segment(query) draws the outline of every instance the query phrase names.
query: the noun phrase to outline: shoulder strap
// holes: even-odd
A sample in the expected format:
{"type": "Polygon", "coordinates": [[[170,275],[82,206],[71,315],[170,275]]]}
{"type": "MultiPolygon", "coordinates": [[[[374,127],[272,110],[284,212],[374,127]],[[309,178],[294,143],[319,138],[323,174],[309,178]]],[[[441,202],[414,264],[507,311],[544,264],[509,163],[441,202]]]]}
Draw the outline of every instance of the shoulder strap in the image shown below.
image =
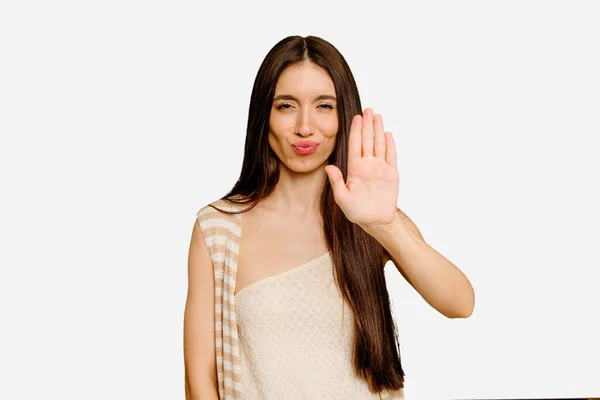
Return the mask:
{"type": "Polygon", "coordinates": [[[239,240],[241,232],[241,214],[230,214],[217,210],[213,206],[225,211],[237,211],[240,206],[235,204],[228,203],[223,200],[218,200],[201,208],[196,214],[205,239],[213,265],[215,284],[215,343],[219,397],[223,400],[233,400],[242,399],[242,387],[241,364],[238,333],[235,313],[234,294],[236,284],[237,266],[237,257],[239,249],[239,240]]]}
{"type": "Polygon", "coordinates": [[[217,210],[216,208],[227,211],[236,211],[238,207],[222,200],[217,200],[201,208],[197,213],[197,218],[201,229],[210,255],[213,262],[224,262],[224,258],[228,248],[237,253],[239,248],[239,241],[235,239],[239,238],[241,231],[239,221],[241,215],[229,214],[217,210]]]}

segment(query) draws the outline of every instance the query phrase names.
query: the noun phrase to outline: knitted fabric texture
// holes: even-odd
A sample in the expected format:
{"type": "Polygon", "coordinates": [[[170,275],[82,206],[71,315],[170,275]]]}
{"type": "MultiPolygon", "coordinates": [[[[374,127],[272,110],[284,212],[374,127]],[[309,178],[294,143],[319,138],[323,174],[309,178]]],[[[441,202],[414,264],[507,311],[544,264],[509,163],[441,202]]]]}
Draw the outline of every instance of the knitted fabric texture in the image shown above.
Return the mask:
{"type": "MultiPolygon", "coordinates": [[[[243,205],[236,205],[221,199],[203,207],[196,213],[213,265],[215,289],[215,344],[219,399],[224,400],[237,400],[244,399],[244,382],[249,382],[249,377],[243,375],[246,360],[242,359],[241,346],[236,315],[235,294],[242,214],[227,214],[216,210],[211,205],[226,211],[236,211],[242,209],[243,205]]],[[[249,291],[256,291],[270,281],[276,282],[286,275],[294,275],[301,279],[309,279],[306,275],[302,275],[302,269],[314,271],[323,270],[319,265],[332,265],[328,253],[307,263],[295,271],[284,272],[280,277],[274,276],[245,288],[238,294],[247,296],[249,291]]],[[[403,390],[395,392],[381,393],[378,397],[383,400],[404,399],[403,390]]],[[[325,284],[329,281],[329,288],[334,283],[329,273],[318,278],[325,284]]],[[[286,394],[284,398],[311,398],[306,396],[302,397],[297,389],[292,393],[286,394]]],[[[350,350],[344,348],[331,355],[336,359],[350,350]]],[[[327,332],[317,339],[321,341],[327,338],[336,336],[324,328],[327,332]]],[[[348,335],[337,337],[346,340],[346,345],[351,348],[348,335]]],[[[337,303],[327,303],[322,307],[335,307],[337,303]]],[[[246,296],[243,306],[247,307],[250,298],[246,296]]],[[[312,311],[311,315],[319,315],[318,309],[312,311]]],[[[359,398],[373,398],[365,393],[359,398]]],[[[296,347],[288,342],[291,351],[296,347]]],[[[263,352],[267,352],[268,347],[262,346],[263,352]]],[[[329,319],[334,319],[337,314],[333,313],[329,319]]],[[[253,322],[245,319],[246,325],[253,322]]],[[[344,325],[349,329],[353,324],[344,325]]],[[[249,318],[248,313],[244,313],[245,318],[249,318]]],[[[270,293],[277,293],[268,288],[270,293]]],[[[325,395],[319,398],[330,398],[325,395]]],[[[333,300],[339,296],[331,296],[333,300]]],[[[248,343],[244,349],[248,351],[248,343]]],[[[330,291],[326,293],[334,293],[337,291],[330,291]]],[[[325,313],[326,308],[321,312],[325,313]]]]}

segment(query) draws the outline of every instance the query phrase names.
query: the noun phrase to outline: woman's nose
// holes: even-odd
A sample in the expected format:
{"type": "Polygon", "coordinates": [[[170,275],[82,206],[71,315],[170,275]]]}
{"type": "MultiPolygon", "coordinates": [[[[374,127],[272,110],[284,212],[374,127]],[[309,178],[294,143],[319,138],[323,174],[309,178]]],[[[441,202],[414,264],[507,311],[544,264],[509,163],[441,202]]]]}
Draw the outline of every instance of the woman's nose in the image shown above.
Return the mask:
{"type": "Polygon", "coordinates": [[[311,111],[306,109],[298,113],[298,122],[297,132],[304,137],[310,135],[314,132],[314,126],[310,112],[311,111]]]}

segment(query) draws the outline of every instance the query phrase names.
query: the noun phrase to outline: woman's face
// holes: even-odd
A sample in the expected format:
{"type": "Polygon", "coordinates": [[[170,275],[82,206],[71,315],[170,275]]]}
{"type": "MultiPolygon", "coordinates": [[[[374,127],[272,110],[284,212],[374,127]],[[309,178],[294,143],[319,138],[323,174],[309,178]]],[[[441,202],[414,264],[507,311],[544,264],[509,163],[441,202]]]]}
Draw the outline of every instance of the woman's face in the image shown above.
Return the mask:
{"type": "Polygon", "coordinates": [[[334,84],[327,71],[311,62],[303,62],[285,69],[280,75],[276,87],[269,122],[270,127],[268,137],[269,144],[279,159],[286,167],[295,172],[310,172],[326,164],[335,147],[338,128],[338,115],[334,84]],[[302,141],[308,148],[300,149],[302,141]]]}

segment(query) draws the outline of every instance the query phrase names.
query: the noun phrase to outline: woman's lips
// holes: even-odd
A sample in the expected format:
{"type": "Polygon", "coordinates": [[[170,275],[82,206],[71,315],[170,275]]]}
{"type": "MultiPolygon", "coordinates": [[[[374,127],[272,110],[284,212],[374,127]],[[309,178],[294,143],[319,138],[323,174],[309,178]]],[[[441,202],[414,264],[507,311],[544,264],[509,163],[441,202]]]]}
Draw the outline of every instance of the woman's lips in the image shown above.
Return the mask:
{"type": "Polygon", "coordinates": [[[310,154],[316,151],[320,143],[316,142],[308,141],[303,141],[301,142],[297,142],[292,145],[297,154],[304,155],[310,154]]]}

